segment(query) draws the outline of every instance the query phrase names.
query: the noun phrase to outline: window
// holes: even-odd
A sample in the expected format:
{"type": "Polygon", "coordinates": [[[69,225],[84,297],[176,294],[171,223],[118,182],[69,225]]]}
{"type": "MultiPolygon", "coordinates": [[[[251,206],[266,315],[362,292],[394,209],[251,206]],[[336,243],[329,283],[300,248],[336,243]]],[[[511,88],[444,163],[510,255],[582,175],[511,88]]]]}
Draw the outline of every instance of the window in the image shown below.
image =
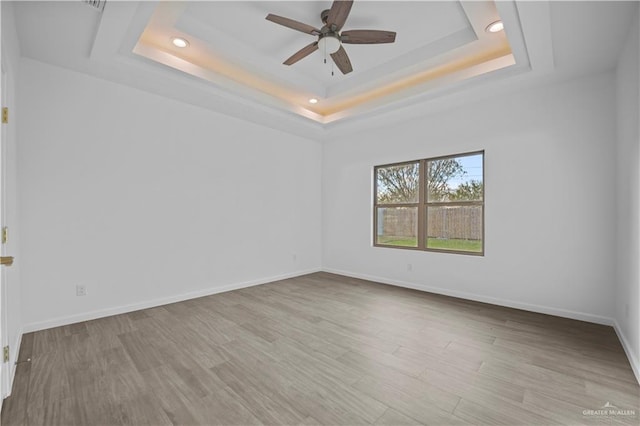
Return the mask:
{"type": "Polygon", "coordinates": [[[484,254],[484,152],[469,153],[380,166],[374,168],[374,246],[403,248],[480,255],[484,254]]]}
{"type": "Polygon", "coordinates": [[[419,176],[420,162],[410,162],[412,163],[398,164],[376,168],[376,243],[382,245],[388,245],[410,247],[418,247],[419,223],[418,218],[420,210],[419,201],[419,176]]]}

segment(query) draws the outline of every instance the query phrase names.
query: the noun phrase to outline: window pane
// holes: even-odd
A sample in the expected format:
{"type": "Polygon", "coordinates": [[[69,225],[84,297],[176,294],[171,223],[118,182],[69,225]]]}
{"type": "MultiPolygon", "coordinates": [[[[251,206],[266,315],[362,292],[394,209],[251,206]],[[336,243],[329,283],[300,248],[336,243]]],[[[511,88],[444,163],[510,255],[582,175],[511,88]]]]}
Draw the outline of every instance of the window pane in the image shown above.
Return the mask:
{"type": "Polygon", "coordinates": [[[482,211],[482,206],[440,206],[436,207],[427,207],[427,248],[449,250],[476,252],[482,252],[482,239],[483,235],[482,228],[483,224],[482,211]]]}
{"type": "Polygon", "coordinates": [[[418,196],[419,162],[408,164],[376,168],[376,186],[377,190],[376,199],[378,204],[417,203],[418,196]]]}
{"type": "Polygon", "coordinates": [[[483,154],[472,155],[427,161],[427,174],[428,202],[467,201],[482,201],[483,197],[483,154]]]}
{"type": "Polygon", "coordinates": [[[394,208],[377,208],[376,238],[376,244],[410,247],[417,247],[417,207],[398,207],[394,208]]]}

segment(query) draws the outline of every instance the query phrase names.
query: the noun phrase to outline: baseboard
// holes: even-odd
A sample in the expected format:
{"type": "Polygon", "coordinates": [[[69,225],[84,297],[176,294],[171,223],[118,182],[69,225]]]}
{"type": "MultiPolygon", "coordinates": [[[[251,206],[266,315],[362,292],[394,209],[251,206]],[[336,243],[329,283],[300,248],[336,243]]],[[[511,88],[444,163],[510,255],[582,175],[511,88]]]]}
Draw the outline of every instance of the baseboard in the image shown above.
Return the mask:
{"type": "Polygon", "coordinates": [[[620,341],[631,366],[636,379],[640,385],[640,362],[630,345],[615,319],[586,313],[547,307],[485,296],[435,287],[428,286],[397,280],[391,280],[386,278],[328,268],[322,268],[324,272],[332,273],[340,275],[382,283],[399,287],[407,288],[454,297],[486,303],[540,313],[611,326],[613,327],[620,341]]]}
{"type": "Polygon", "coordinates": [[[631,366],[637,381],[640,385],[640,361],[637,354],[635,354],[632,348],[623,332],[618,323],[616,319],[614,321],[613,327],[621,343],[627,357],[631,366]]]}
{"type": "Polygon", "coordinates": [[[407,288],[459,298],[523,310],[562,317],[611,326],[614,326],[614,319],[607,317],[580,312],[548,307],[504,299],[430,286],[381,277],[328,268],[322,268],[324,272],[334,273],[340,275],[372,281],[400,287],[407,288]]]}
{"type": "MultiPolygon", "coordinates": [[[[220,287],[210,288],[169,297],[63,317],[45,321],[26,324],[18,336],[14,346],[15,350],[12,359],[17,359],[21,343],[23,333],[31,332],[114,315],[145,309],[196,298],[254,286],[313,273],[321,271],[406,288],[502,306],[600,324],[612,326],[616,333],[622,345],[636,378],[640,385],[640,364],[637,357],[615,319],[581,312],[548,307],[470,293],[435,287],[381,277],[330,268],[314,268],[307,270],[299,271],[260,279],[230,284],[220,287]]],[[[16,368],[15,362],[11,367],[10,388],[10,394],[15,376],[16,368]]]]}
{"type": "Polygon", "coordinates": [[[290,273],[247,281],[229,284],[223,286],[215,287],[163,298],[110,308],[55,318],[50,320],[29,323],[23,326],[24,333],[32,332],[94,319],[160,306],[168,304],[225,292],[259,285],[321,271],[321,268],[313,268],[313,269],[298,271],[290,273]]]}

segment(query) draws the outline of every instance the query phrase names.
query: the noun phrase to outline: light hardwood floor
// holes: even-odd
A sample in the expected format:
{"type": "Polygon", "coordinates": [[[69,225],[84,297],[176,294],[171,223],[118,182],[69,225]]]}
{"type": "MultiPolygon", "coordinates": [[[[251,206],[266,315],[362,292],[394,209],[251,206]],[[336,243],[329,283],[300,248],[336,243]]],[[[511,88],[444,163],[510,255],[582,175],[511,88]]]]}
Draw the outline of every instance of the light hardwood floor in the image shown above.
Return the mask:
{"type": "Polygon", "coordinates": [[[321,424],[325,425],[486,424],[530,425],[565,424],[640,424],[640,390],[613,328],[426,293],[323,273],[319,273],[188,301],[24,335],[13,392],[2,409],[2,425],[121,425],[186,425],[321,424]],[[611,415],[585,415],[585,410],[600,410],[607,402],[624,410],[635,410],[635,416],[611,415]]]}

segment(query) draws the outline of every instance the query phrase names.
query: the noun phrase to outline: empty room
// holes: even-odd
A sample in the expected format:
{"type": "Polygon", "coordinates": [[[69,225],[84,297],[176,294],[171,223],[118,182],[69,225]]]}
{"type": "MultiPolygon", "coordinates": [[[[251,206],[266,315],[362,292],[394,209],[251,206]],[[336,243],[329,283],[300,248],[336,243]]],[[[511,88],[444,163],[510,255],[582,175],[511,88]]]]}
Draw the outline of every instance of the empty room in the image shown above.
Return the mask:
{"type": "Polygon", "coordinates": [[[429,1],[121,1],[115,0],[1,1],[0,245],[1,425],[640,425],[640,1],[521,1],[517,0],[429,1]]]}

